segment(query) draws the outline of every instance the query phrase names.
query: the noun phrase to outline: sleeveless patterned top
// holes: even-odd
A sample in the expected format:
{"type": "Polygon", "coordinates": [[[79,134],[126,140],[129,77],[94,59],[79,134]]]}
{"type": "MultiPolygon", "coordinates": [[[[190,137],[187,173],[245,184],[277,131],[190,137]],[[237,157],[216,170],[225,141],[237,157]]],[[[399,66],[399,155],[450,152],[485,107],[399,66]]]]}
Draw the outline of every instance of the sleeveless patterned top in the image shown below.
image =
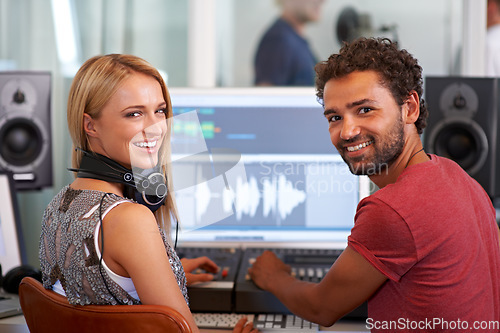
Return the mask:
{"type": "MultiPolygon", "coordinates": [[[[59,280],[65,292],[70,304],[82,305],[95,304],[103,305],[108,304],[140,304],[140,301],[132,297],[109,276],[99,261],[94,244],[94,232],[97,225],[100,221],[100,213],[104,212],[116,202],[126,200],[133,201],[114,194],[106,194],[100,191],[90,190],[77,190],[71,189],[68,184],[55,196],[46,209],[43,216],[39,249],[43,284],[45,288],[50,289],[59,280]]],[[[159,228],[172,269],[180,289],[189,306],[186,278],[182,265],[176,253],[169,243],[164,231],[159,228]]]]}

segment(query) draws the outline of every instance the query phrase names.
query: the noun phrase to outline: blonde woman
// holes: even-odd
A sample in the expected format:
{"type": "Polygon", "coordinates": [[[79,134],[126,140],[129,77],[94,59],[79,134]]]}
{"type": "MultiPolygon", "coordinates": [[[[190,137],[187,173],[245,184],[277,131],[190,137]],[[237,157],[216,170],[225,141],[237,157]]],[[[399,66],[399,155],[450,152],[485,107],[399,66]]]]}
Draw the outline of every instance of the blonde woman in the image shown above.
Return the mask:
{"type": "MultiPolygon", "coordinates": [[[[167,87],[158,71],[143,59],[129,55],[111,54],[91,58],[85,62],[75,76],[69,94],[67,110],[68,125],[74,148],[72,165],[77,172],[75,181],[62,189],[51,202],[44,213],[40,243],[40,256],[44,287],[66,296],[71,304],[153,304],[170,306],[182,314],[188,321],[194,332],[198,331],[190,311],[186,287],[190,283],[212,279],[212,274],[191,274],[197,267],[212,272],[217,272],[217,265],[206,257],[180,261],[168,237],[172,220],[177,218],[169,166],[172,107],[167,87]],[[130,175],[140,179],[143,170],[154,170],[154,180],[147,178],[149,182],[157,185],[152,194],[137,187],[130,175]]],[[[256,331],[243,319],[235,327],[234,332],[256,331]]]]}

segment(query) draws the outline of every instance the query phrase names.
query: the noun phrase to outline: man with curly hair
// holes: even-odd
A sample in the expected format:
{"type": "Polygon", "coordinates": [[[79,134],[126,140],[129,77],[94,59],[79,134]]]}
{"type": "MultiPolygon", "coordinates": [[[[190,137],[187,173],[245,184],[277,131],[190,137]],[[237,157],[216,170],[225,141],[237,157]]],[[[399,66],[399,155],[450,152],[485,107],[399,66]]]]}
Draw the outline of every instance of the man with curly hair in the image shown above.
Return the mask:
{"type": "Polygon", "coordinates": [[[480,185],[451,160],[425,153],[420,137],[425,127],[428,112],[422,97],[422,69],[414,57],[387,39],[362,38],[343,46],[339,53],[316,65],[317,98],[322,102],[332,142],[355,175],[367,175],[380,189],[359,203],[354,226],[348,239],[348,245],[321,282],[314,284],[297,280],[289,274],[289,268],[269,250],[258,258],[249,272],[255,283],[274,294],[294,313],[327,327],[363,302],[368,300],[368,315],[366,326],[373,331],[465,331],[498,332],[500,323],[500,257],[499,232],[491,200],[480,185]],[[492,323],[481,328],[478,323],[492,323]]]}

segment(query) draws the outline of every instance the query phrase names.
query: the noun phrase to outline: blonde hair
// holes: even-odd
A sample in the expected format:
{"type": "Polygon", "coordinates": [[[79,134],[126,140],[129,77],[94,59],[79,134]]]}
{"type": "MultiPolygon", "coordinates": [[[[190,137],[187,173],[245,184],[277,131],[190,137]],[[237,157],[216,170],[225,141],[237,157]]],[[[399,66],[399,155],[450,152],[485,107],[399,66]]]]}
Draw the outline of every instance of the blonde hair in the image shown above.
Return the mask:
{"type": "Polygon", "coordinates": [[[173,192],[170,153],[170,133],[172,126],[172,107],[169,93],[166,85],[161,75],[153,66],[143,59],[133,55],[113,54],[96,56],[89,59],[83,64],[74,77],[69,93],[67,108],[67,115],[68,127],[73,143],[72,168],[79,169],[83,153],[78,148],[86,151],[93,152],[84,128],[84,114],[87,114],[94,119],[98,119],[105,104],[118,89],[123,81],[134,73],[141,73],[152,77],[157,80],[161,87],[162,93],[167,106],[167,133],[160,149],[159,162],[163,167],[163,171],[167,180],[168,194],[164,204],[154,213],[158,224],[169,235],[172,217],[178,222],[178,216],[173,192]]]}

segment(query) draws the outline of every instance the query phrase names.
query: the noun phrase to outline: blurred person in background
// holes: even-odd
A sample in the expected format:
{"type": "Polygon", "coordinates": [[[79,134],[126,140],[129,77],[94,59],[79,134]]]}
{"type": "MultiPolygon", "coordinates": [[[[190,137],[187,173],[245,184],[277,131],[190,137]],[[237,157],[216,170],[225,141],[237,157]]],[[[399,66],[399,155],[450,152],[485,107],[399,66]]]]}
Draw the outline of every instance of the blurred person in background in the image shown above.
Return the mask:
{"type": "Polygon", "coordinates": [[[315,76],[314,67],[317,61],[304,34],[307,23],[319,21],[323,0],[275,0],[281,9],[281,15],[264,34],[259,43],[254,62],[255,85],[260,86],[313,86],[315,76]]]}

